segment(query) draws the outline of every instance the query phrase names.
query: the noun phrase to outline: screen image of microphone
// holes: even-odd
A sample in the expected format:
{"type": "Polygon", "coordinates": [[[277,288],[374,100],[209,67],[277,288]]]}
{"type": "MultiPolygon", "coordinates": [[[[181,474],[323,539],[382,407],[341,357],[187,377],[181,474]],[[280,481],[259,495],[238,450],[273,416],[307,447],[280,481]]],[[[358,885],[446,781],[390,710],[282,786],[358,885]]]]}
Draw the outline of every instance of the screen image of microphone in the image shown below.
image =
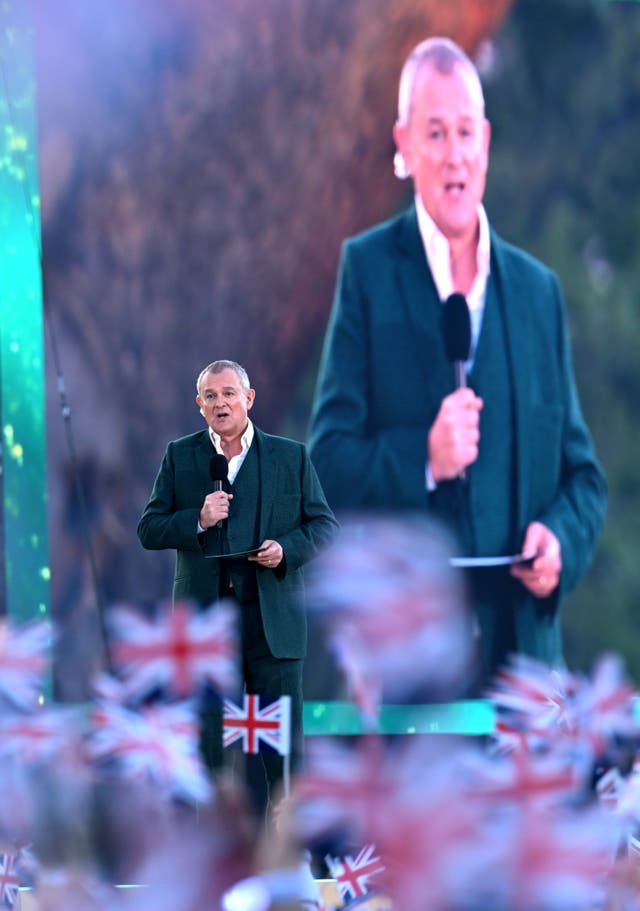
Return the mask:
{"type": "MultiPolygon", "coordinates": [[[[209,473],[213,486],[213,492],[223,490],[223,482],[228,478],[228,463],[225,456],[216,452],[211,458],[209,464],[209,473]]],[[[216,527],[222,528],[222,521],[221,519],[216,523],[216,527]]]]}
{"type": "Polygon", "coordinates": [[[471,325],[469,309],[466,299],[461,293],[455,292],[448,297],[443,305],[443,331],[445,348],[448,360],[453,364],[456,390],[467,386],[465,363],[469,359],[471,344],[471,325]]]}
{"type": "MultiPolygon", "coordinates": [[[[471,325],[469,309],[466,299],[460,292],[454,292],[445,301],[443,305],[443,331],[445,348],[448,360],[452,363],[454,371],[454,380],[456,389],[465,388],[467,384],[466,370],[465,363],[469,359],[471,344],[471,325]]],[[[466,473],[463,469],[459,476],[462,482],[466,482],[466,473]]]]}

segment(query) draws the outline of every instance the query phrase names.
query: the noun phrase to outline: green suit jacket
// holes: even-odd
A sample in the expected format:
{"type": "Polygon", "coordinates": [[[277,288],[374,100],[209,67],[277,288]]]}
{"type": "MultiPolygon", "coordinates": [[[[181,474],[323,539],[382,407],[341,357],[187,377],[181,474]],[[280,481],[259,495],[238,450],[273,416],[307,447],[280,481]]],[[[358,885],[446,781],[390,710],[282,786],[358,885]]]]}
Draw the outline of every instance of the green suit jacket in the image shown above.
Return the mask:
{"type": "MultiPolygon", "coordinates": [[[[255,428],[253,445],[259,446],[260,472],[260,518],[259,543],[268,538],[278,541],[284,552],[284,560],[276,569],[256,567],[260,606],[267,641],[274,656],[278,658],[302,658],[306,649],[306,618],[304,608],[303,565],[334,538],[337,526],[304,445],[298,442],[266,434],[255,428]]],[[[213,450],[207,430],[169,442],[151,494],[138,526],[138,537],[146,549],[175,549],[177,553],[173,593],[175,599],[191,599],[208,606],[218,598],[220,560],[204,557],[203,536],[197,532],[200,511],[205,497],[211,490],[209,463],[213,450]]]]}
{"type": "MultiPolygon", "coordinates": [[[[442,339],[442,309],[420,238],[414,207],[397,217],[343,244],[335,301],[324,345],[310,427],[310,452],[332,509],[429,510],[434,504],[425,487],[427,433],[445,396],[454,389],[442,339]]],[[[589,564],[603,524],[606,499],[605,484],[579,404],[572,367],[563,298],[554,272],[491,233],[491,278],[503,305],[508,359],[511,363],[516,417],[514,430],[517,492],[514,511],[519,547],[529,522],[537,519],[552,529],[561,542],[563,566],[559,589],[545,602],[535,601],[522,586],[516,619],[518,649],[555,664],[561,660],[557,603],[577,582],[589,564]]]]}

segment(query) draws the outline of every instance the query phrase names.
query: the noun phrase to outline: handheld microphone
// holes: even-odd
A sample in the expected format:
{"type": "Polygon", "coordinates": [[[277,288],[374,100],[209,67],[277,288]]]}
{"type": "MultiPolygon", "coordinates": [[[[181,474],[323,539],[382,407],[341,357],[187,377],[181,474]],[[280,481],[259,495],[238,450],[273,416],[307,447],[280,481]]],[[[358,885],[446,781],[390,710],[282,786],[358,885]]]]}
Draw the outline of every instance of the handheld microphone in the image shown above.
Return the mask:
{"type": "MultiPolygon", "coordinates": [[[[469,357],[471,345],[471,325],[469,308],[465,296],[458,292],[454,292],[446,300],[443,305],[443,331],[445,348],[448,360],[453,364],[455,389],[467,387],[467,381],[465,364],[469,357]]],[[[460,475],[461,482],[466,482],[466,473],[463,469],[460,475]]]]}
{"type": "Polygon", "coordinates": [[[467,383],[465,364],[470,355],[471,341],[471,325],[469,309],[466,299],[460,292],[454,292],[446,300],[443,305],[443,331],[445,348],[448,360],[452,363],[454,370],[455,389],[466,387],[467,383]]]}
{"type": "MultiPolygon", "coordinates": [[[[228,462],[224,455],[216,452],[211,458],[209,464],[209,475],[213,485],[214,492],[223,490],[223,482],[228,478],[228,462]]],[[[216,528],[222,528],[222,520],[220,519],[216,524],[216,528]]]]}

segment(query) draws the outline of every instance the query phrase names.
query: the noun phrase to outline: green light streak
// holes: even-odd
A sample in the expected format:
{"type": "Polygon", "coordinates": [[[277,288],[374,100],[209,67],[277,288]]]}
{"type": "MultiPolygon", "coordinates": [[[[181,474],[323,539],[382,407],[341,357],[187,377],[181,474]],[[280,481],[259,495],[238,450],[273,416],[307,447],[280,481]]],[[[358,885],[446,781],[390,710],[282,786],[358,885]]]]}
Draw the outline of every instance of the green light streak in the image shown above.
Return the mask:
{"type": "MultiPolygon", "coordinates": [[[[469,700],[451,703],[424,705],[383,705],[375,732],[382,734],[447,734],[484,735],[493,732],[495,720],[495,711],[491,703],[481,700],[469,700]]],[[[373,732],[364,726],[359,710],[352,702],[304,702],[303,724],[305,736],[355,735],[373,732]]]]}
{"type": "Polygon", "coordinates": [[[3,0],[0,6],[0,408],[3,460],[2,503],[5,579],[3,598],[9,618],[20,623],[44,618],[48,614],[50,573],[48,555],[44,372],[41,272],[33,38],[29,4],[21,0],[3,0]]]}

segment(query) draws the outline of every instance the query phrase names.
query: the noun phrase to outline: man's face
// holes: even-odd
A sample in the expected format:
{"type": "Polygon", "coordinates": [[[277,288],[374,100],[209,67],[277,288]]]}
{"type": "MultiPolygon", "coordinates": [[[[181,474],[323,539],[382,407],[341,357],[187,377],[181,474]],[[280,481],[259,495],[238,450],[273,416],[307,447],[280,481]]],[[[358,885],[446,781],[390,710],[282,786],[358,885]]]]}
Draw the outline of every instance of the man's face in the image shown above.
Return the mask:
{"type": "Polygon", "coordinates": [[[256,391],[250,389],[245,392],[234,369],[227,368],[218,373],[207,373],[202,380],[196,401],[208,425],[224,439],[233,439],[242,435],[247,426],[249,410],[252,406],[256,391]]]}
{"type": "Polygon", "coordinates": [[[456,65],[450,74],[442,74],[426,64],[417,76],[413,92],[410,121],[407,125],[395,124],[394,136],[425,208],[440,230],[450,240],[465,240],[477,229],[477,207],[484,195],[490,139],[490,125],[484,117],[479,89],[472,76],[462,65],[456,65]]]}

